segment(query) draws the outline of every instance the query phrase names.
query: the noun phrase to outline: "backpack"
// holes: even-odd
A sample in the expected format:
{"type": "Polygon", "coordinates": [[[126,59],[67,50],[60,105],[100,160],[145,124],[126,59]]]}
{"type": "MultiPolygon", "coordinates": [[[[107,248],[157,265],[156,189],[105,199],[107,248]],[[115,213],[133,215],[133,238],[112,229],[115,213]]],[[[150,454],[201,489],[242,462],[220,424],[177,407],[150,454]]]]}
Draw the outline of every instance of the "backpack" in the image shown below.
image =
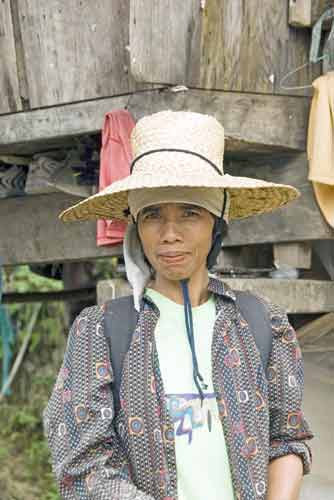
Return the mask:
{"type": "MultiPolygon", "coordinates": [[[[116,415],[120,408],[120,400],[119,395],[124,357],[129,349],[138,318],[138,313],[134,307],[133,295],[129,295],[114,299],[105,303],[104,320],[104,333],[108,342],[114,377],[112,388],[116,415]]],[[[272,343],[272,332],[269,314],[265,306],[258,297],[248,292],[240,291],[234,291],[239,309],[248,324],[253,335],[260,354],[264,371],[266,372],[272,343]]]]}

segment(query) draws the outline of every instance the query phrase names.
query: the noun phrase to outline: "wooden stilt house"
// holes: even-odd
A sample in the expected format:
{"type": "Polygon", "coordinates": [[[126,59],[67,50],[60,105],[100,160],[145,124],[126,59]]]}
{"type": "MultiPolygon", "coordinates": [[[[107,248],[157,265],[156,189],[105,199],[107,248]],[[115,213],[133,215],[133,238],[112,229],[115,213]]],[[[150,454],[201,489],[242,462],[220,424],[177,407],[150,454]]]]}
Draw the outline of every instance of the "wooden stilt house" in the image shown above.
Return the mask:
{"type": "MultiPolygon", "coordinates": [[[[313,24],[327,8],[334,7],[329,0],[160,0],[70,0],[3,0],[0,4],[0,166],[27,165],[33,156],[73,148],[80,136],[99,136],[105,113],[122,108],[128,109],[135,119],[163,109],[196,111],[214,115],[224,125],[226,136],[225,171],[230,174],[255,177],[296,186],[303,194],[296,202],[271,214],[234,222],[223,245],[219,270],[230,273],[229,279],[234,287],[254,289],[280,304],[291,314],[327,314],[320,317],[321,324],[304,328],[302,335],[306,361],[309,366],[307,391],[308,405],[314,406],[314,391],[329,391],[331,397],[318,402],[327,405],[329,415],[334,411],[333,387],[330,375],[333,371],[334,255],[334,230],[327,223],[318,208],[308,176],[308,163],[306,153],[307,130],[312,90],[307,88],[321,73],[321,64],[308,64],[313,24]],[[275,264],[278,269],[299,270],[294,279],[274,279],[264,272],[275,264]]],[[[59,191],[36,195],[2,196],[0,200],[0,255],[4,265],[82,262],[123,253],[120,246],[96,247],[96,223],[63,224],[57,217],[61,210],[76,202],[78,197],[59,191]]],[[[334,478],[326,443],[316,443],[320,458],[316,460],[315,471],[325,490],[334,478]]],[[[330,420],[323,420],[318,424],[325,439],[330,420]]],[[[102,283],[99,288],[99,300],[103,301],[109,294],[102,283]]]]}

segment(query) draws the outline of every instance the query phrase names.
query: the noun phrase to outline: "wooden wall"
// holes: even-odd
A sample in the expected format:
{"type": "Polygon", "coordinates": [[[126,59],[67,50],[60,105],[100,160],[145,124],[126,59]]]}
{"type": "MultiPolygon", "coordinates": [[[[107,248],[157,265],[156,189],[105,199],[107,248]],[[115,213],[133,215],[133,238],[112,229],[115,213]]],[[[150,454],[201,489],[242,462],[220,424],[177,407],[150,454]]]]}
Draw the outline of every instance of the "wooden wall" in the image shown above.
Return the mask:
{"type": "Polygon", "coordinates": [[[136,87],[129,71],[129,54],[127,48],[129,41],[129,0],[101,0],[97,1],[83,0],[3,0],[0,4],[0,43],[1,57],[0,92],[2,96],[0,107],[2,113],[17,111],[23,108],[29,109],[108,96],[128,92],[136,87]]]}
{"type": "MultiPolygon", "coordinates": [[[[0,8],[0,114],[121,94],[153,83],[184,84],[199,88],[261,93],[285,93],[279,86],[282,76],[308,59],[310,30],[299,30],[288,25],[288,0],[205,0],[160,1],[146,0],[70,0],[1,0],[0,8]],[[137,87],[133,75],[141,83],[137,87]]],[[[288,83],[298,85],[310,82],[319,73],[319,67],[312,66],[301,71],[288,83]]],[[[314,0],[313,5],[314,20],[328,2],[328,0],[314,0]]],[[[287,93],[301,95],[300,90],[287,93]]]]}
{"type": "MultiPolygon", "coordinates": [[[[199,88],[281,94],[303,95],[309,91],[285,91],[280,86],[282,77],[308,60],[310,37],[310,30],[297,29],[288,25],[288,0],[206,0],[202,9],[199,0],[187,0],[177,5],[177,14],[174,2],[148,2],[144,0],[131,0],[130,25],[131,70],[139,81],[180,83],[199,88]]],[[[319,73],[319,66],[308,66],[300,71],[284,85],[295,86],[304,85],[311,82],[319,73]]],[[[317,6],[320,11],[319,2],[314,2],[317,6]]]]}

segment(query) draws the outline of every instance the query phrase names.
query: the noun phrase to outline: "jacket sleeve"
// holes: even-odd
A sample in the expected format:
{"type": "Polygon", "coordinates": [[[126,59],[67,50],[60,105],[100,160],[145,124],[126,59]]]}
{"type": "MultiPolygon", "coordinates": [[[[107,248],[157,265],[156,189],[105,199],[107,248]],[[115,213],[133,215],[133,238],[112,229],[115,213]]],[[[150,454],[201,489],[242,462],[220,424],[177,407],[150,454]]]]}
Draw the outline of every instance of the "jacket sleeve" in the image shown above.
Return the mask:
{"type": "Polygon", "coordinates": [[[83,310],[74,322],[70,331],[63,362],[50,398],[43,412],[43,420],[44,430],[51,453],[52,465],[61,497],[66,500],[153,500],[152,497],[138,490],[130,480],[128,463],[120,441],[113,424],[114,414],[113,396],[110,384],[113,378],[108,345],[104,336],[103,325],[103,310],[97,306],[83,310]]]}
{"type": "Polygon", "coordinates": [[[309,473],[312,459],[311,451],[306,441],[313,437],[302,410],[302,402],[304,383],[304,375],[302,355],[294,329],[290,324],[287,317],[277,306],[270,304],[269,309],[273,334],[272,349],[268,364],[267,376],[268,382],[270,425],[270,460],[289,454],[296,454],[302,459],[304,475],[309,473]]]}

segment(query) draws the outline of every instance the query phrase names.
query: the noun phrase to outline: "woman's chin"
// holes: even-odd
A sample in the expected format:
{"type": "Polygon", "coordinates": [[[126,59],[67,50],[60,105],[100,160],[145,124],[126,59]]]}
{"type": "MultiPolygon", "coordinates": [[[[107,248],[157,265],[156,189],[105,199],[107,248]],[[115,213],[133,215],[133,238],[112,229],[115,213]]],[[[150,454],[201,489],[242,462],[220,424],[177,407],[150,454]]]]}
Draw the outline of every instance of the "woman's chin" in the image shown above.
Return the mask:
{"type": "Polygon", "coordinates": [[[173,281],[178,281],[186,279],[188,279],[191,277],[191,273],[188,271],[178,269],[180,270],[171,270],[165,271],[162,273],[160,274],[164,277],[162,278],[173,281]]]}

